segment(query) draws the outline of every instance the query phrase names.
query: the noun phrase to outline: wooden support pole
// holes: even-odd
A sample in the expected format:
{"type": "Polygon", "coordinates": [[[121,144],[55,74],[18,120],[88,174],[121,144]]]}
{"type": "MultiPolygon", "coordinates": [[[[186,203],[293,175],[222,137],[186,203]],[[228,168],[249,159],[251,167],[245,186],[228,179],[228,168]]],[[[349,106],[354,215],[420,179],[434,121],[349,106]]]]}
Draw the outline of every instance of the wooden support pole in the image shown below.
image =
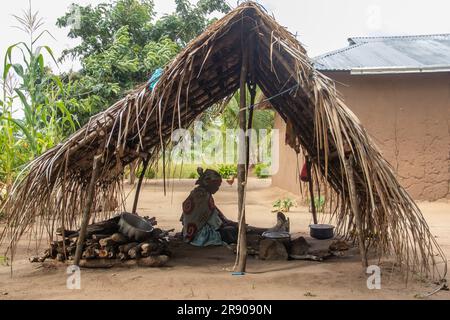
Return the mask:
{"type": "Polygon", "coordinates": [[[250,95],[250,107],[248,117],[248,121],[246,139],[246,177],[248,177],[248,173],[250,162],[250,151],[251,137],[251,133],[253,125],[253,117],[254,107],[256,95],[256,86],[253,82],[249,87],[250,95]]]}
{"type": "Polygon", "coordinates": [[[317,216],[316,212],[316,208],[314,196],[313,183],[311,168],[311,159],[308,155],[305,160],[306,160],[307,174],[308,181],[309,187],[310,197],[311,207],[314,224],[318,224],[317,216]]]}
{"type": "Polygon", "coordinates": [[[250,105],[249,109],[247,125],[246,144],[246,177],[248,177],[248,172],[250,164],[250,155],[251,137],[253,125],[253,117],[256,94],[257,87],[255,79],[255,63],[254,59],[250,59],[250,57],[254,56],[254,53],[256,41],[255,37],[251,37],[249,41],[249,50],[246,54],[247,58],[247,69],[248,69],[247,73],[249,76],[247,80],[247,84],[250,95],[250,105]]]}
{"type": "Polygon", "coordinates": [[[133,205],[132,214],[136,214],[139,197],[143,180],[144,176],[145,178],[145,173],[148,167],[150,157],[148,157],[144,159],[143,164],[142,172],[141,172],[136,190],[136,192],[133,205]]]}
{"type": "Polygon", "coordinates": [[[88,187],[86,205],[84,209],[81,227],[78,238],[77,243],[76,251],[74,261],[74,265],[79,266],[83,250],[84,241],[85,241],[87,227],[90,219],[90,213],[94,198],[95,190],[95,186],[99,170],[100,169],[101,155],[96,155],[94,159],[92,174],[90,183],[88,187]]]}
{"type": "Polygon", "coordinates": [[[361,213],[357,197],[355,184],[354,177],[354,171],[353,169],[354,161],[352,157],[349,157],[346,162],[349,186],[349,193],[351,205],[352,210],[355,217],[356,224],[358,235],[358,240],[360,252],[362,260],[362,264],[364,268],[368,268],[368,261],[366,249],[365,244],[365,240],[362,223],[361,217],[361,213]]]}
{"type": "Polygon", "coordinates": [[[246,134],[245,134],[247,126],[246,117],[246,88],[248,69],[248,51],[247,46],[243,41],[242,48],[242,62],[240,78],[240,99],[239,122],[239,128],[240,128],[238,145],[239,147],[237,175],[238,181],[238,208],[239,214],[238,219],[239,223],[238,240],[239,246],[238,251],[237,272],[245,272],[246,267],[247,249],[246,224],[245,213],[245,206],[244,199],[246,180],[246,134]]]}
{"type": "Polygon", "coordinates": [[[128,181],[130,185],[134,185],[135,181],[135,176],[136,166],[135,162],[133,162],[129,165],[130,169],[130,174],[129,179],[128,181]]]}

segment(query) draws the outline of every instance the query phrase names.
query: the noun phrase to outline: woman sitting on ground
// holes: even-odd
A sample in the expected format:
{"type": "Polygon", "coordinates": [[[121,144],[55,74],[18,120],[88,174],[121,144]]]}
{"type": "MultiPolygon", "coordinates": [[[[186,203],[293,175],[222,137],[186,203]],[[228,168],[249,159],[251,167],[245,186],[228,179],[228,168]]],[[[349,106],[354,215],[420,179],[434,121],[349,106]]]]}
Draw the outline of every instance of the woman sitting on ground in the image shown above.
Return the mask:
{"type": "MultiPolygon", "coordinates": [[[[183,239],[193,245],[198,246],[220,245],[233,243],[237,243],[238,233],[238,223],[227,219],[221,211],[216,206],[212,195],[218,191],[222,182],[222,178],[218,172],[210,169],[204,170],[198,167],[197,171],[200,176],[196,182],[197,187],[191,191],[190,195],[183,203],[183,213],[180,220],[183,225],[183,239]]],[[[267,230],[289,231],[289,222],[283,214],[279,212],[277,225],[273,228],[259,228],[248,226],[247,233],[261,234],[267,230]]]]}

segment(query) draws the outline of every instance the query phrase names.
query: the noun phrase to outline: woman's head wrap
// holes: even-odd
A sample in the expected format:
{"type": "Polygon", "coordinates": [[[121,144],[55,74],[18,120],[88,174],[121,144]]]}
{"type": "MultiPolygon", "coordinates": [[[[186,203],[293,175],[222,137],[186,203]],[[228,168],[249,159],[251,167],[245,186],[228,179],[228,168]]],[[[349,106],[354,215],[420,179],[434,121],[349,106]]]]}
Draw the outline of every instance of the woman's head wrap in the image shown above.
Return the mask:
{"type": "Polygon", "coordinates": [[[222,181],[222,179],[220,175],[217,171],[210,169],[203,170],[203,168],[199,167],[198,166],[197,170],[199,177],[195,184],[197,185],[204,186],[208,186],[213,184],[216,185],[220,185],[222,181]]]}

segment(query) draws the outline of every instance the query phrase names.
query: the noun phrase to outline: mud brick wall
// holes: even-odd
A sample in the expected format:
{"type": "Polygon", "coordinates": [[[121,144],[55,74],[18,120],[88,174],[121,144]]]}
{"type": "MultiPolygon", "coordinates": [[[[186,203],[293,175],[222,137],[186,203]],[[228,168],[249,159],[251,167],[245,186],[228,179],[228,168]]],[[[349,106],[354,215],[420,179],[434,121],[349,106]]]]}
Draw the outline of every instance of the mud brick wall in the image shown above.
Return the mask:
{"type": "MultiPolygon", "coordinates": [[[[338,89],[344,97],[346,103],[359,118],[383,153],[394,169],[400,182],[416,200],[426,200],[433,201],[441,199],[450,199],[450,73],[405,74],[389,75],[351,75],[347,72],[331,72],[326,75],[335,80],[338,89]]],[[[280,168],[278,173],[273,176],[273,184],[295,193],[299,193],[298,180],[295,175],[296,169],[295,153],[284,143],[285,124],[281,118],[277,116],[275,125],[280,131],[280,168]]]]}

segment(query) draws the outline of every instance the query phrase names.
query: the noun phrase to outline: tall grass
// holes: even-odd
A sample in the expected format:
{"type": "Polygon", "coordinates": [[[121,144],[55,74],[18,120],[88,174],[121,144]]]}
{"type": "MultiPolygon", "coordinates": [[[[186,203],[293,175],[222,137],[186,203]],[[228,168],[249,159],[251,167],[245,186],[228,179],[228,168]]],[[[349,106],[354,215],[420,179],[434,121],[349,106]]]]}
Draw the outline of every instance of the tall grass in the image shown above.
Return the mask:
{"type": "Polygon", "coordinates": [[[50,46],[38,44],[44,35],[52,35],[46,30],[41,30],[43,23],[37,12],[33,12],[30,4],[29,8],[23,11],[22,16],[14,16],[17,21],[17,28],[25,33],[29,41],[16,43],[7,48],[4,58],[2,79],[1,77],[2,96],[0,102],[0,204],[5,199],[16,176],[27,162],[52,147],[77,128],[77,124],[72,115],[66,108],[66,90],[65,86],[59,77],[52,74],[50,69],[45,66],[45,55],[57,63],[50,46]]]}

